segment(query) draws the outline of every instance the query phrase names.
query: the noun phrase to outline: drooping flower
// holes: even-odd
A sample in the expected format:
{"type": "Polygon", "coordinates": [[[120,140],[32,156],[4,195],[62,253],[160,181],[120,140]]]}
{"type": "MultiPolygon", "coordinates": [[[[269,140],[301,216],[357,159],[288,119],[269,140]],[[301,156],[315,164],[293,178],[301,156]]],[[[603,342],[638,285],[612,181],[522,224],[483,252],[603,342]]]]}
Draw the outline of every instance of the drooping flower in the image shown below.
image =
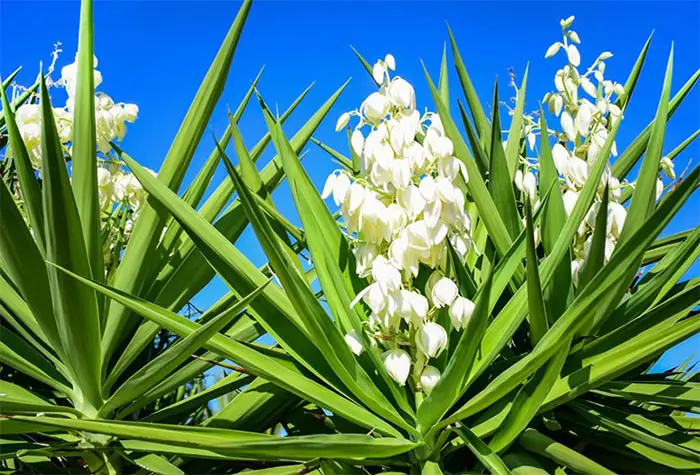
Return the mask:
{"type": "Polygon", "coordinates": [[[443,351],[447,344],[447,334],[445,329],[439,324],[432,322],[426,322],[416,334],[416,342],[418,349],[430,358],[435,358],[443,351]]]}
{"type": "Polygon", "coordinates": [[[425,393],[429,394],[432,390],[437,384],[441,376],[440,370],[435,367],[430,365],[426,365],[421,374],[419,381],[422,388],[425,393]]]}
{"type": "Polygon", "coordinates": [[[442,277],[433,284],[431,291],[431,298],[434,305],[439,308],[450,305],[454,301],[458,294],[458,289],[455,283],[451,280],[445,277],[442,277]]]}
{"type": "Polygon", "coordinates": [[[450,306],[449,311],[450,320],[454,328],[458,330],[465,328],[467,323],[474,311],[475,305],[472,301],[462,296],[457,296],[450,306]]]}
{"type": "Polygon", "coordinates": [[[404,386],[409,375],[411,366],[411,357],[406,351],[399,349],[393,349],[383,353],[382,358],[384,363],[384,367],[390,377],[400,385],[404,386]]]}

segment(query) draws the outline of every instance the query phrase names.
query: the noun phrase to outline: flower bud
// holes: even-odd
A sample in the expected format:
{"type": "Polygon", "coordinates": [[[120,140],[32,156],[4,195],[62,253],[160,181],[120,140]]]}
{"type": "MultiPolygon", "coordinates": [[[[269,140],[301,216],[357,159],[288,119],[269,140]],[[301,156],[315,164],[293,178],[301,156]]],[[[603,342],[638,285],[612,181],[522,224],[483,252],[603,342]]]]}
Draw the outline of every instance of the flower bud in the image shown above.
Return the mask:
{"type": "Polygon", "coordinates": [[[430,358],[436,358],[443,350],[447,344],[447,331],[440,325],[433,322],[428,322],[420,329],[416,336],[416,342],[418,349],[430,358]]]}
{"type": "Polygon", "coordinates": [[[345,112],[338,118],[335,129],[337,133],[341,130],[348,124],[350,117],[349,113],[345,112]]]}
{"type": "Polygon", "coordinates": [[[670,179],[675,180],[676,176],[674,165],[672,161],[669,157],[665,156],[661,159],[660,164],[661,168],[663,171],[670,179]]]}
{"type": "Polygon", "coordinates": [[[427,394],[429,394],[435,386],[439,380],[441,376],[441,374],[439,370],[433,366],[427,365],[424,369],[420,377],[420,384],[423,390],[427,394]]]}
{"type": "Polygon", "coordinates": [[[411,363],[411,359],[409,355],[406,351],[399,349],[395,349],[384,352],[382,356],[384,367],[390,377],[400,385],[404,386],[410,372],[411,363]]]}
{"type": "Polygon", "coordinates": [[[385,57],[384,61],[387,67],[391,70],[395,70],[396,67],[394,55],[388,54],[385,57]]]}
{"type": "Polygon", "coordinates": [[[575,18],[573,15],[565,19],[560,20],[560,24],[563,29],[568,28],[573,22],[575,18]]]}
{"type": "Polygon", "coordinates": [[[579,44],[581,43],[580,39],[578,35],[575,31],[574,32],[573,30],[569,32],[568,35],[572,42],[579,44]]]}
{"type": "Polygon", "coordinates": [[[609,59],[613,57],[613,55],[611,52],[607,51],[602,53],[601,53],[598,58],[599,61],[604,61],[609,59]]]}
{"type": "Polygon", "coordinates": [[[462,296],[458,296],[451,305],[449,309],[449,314],[453,327],[458,330],[466,327],[467,322],[473,313],[475,305],[472,301],[462,296]]]}
{"type": "Polygon", "coordinates": [[[363,347],[355,330],[350,330],[344,337],[344,339],[351,351],[358,357],[363,351],[363,347]]]}
{"type": "Polygon", "coordinates": [[[658,177],[656,184],[656,200],[658,200],[661,196],[662,195],[664,190],[664,186],[663,181],[659,178],[658,177]]]}
{"type": "Polygon", "coordinates": [[[376,83],[381,85],[384,81],[385,72],[386,70],[384,65],[380,59],[373,65],[372,75],[376,83]]]}
{"type": "Polygon", "coordinates": [[[439,308],[450,305],[454,301],[458,294],[458,289],[455,283],[451,280],[445,277],[441,277],[432,287],[431,292],[431,299],[434,305],[439,308]]]}
{"type": "Polygon", "coordinates": [[[545,57],[545,58],[549,58],[555,55],[560,49],[563,43],[557,42],[550,46],[546,52],[545,57]]]}
{"type": "Polygon", "coordinates": [[[560,174],[565,174],[568,169],[568,163],[570,156],[569,151],[560,143],[556,143],[552,149],[552,156],[555,166],[560,174]]]}
{"type": "Polygon", "coordinates": [[[568,59],[570,63],[577,67],[580,65],[580,54],[576,46],[572,44],[571,43],[568,47],[567,52],[568,59]]]}

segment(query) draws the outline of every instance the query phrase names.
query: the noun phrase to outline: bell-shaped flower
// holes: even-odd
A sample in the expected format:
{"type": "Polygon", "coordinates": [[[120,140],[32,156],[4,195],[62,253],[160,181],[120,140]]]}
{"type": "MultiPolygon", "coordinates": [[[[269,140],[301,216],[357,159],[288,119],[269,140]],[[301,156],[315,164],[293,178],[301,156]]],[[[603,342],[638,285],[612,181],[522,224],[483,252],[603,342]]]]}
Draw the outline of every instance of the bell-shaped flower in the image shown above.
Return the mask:
{"type": "Polygon", "coordinates": [[[594,98],[597,98],[597,87],[588,78],[584,77],[582,77],[580,81],[580,84],[583,90],[589,95],[594,98]]]}
{"type": "Polygon", "coordinates": [[[400,290],[402,286],[400,271],[389,262],[383,255],[379,255],[374,261],[372,265],[372,277],[384,295],[387,295],[391,292],[400,290]]]}
{"type": "Polygon", "coordinates": [[[524,174],[523,179],[523,193],[531,200],[529,201],[534,201],[536,193],[536,178],[532,172],[529,171],[524,174]]]}
{"type": "Polygon", "coordinates": [[[474,311],[475,305],[471,300],[461,296],[457,296],[450,306],[449,313],[450,319],[454,328],[458,330],[466,327],[468,321],[474,311]]]}
{"type": "Polygon", "coordinates": [[[351,145],[352,149],[357,155],[362,156],[364,145],[364,137],[360,130],[356,129],[351,136],[351,145]]]}
{"type": "Polygon", "coordinates": [[[364,278],[378,254],[377,246],[371,243],[365,243],[356,247],[353,251],[355,258],[357,275],[364,278]]]}
{"type": "Polygon", "coordinates": [[[659,178],[657,178],[656,185],[656,200],[658,200],[661,196],[662,195],[664,190],[664,186],[663,181],[659,178]]]}
{"type": "Polygon", "coordinates": [[[553,44],[547,49],[545,56],[546,59],[551,57],[555,55],[563,45],[559,42],[557,42],[553,44]]]}
{"type": "Polygon", "coordinates": [[[404,289],[402,289],[400,294],[401,298],[399,311],[403,319],[408,323],[421,323],[425,320],[429,308],[429,304],[427,298],[417,292],[404,289]]]}
{"type": "Polygon", "coordinates": [[[559,174],[566,174],[568,167],[568,163],[570,156],[570,152],[560,143],[556,143],[552,149],[552,157],[556,168],[559,174]]]}
{"type": "Polygon", "coordinates": [[[379,59],[374,65],[372,70],[372,74],[373,78],[377,84],[382,85],[385,79],[386,67],[384,63],[379,59]]]}
{"type": "Polygon", "coordinates": [[[523,190],[523,173],[521,169],[517,169],[514,176],[514,184],[517,189],[521,191],[523,190]]]}
{"type": "Polygon", "coordinates": [[[583,187],[589,175],[589,170],[588,163],[578,157],[572,156],[568,163],[568,168],[566,177],[568,181],[578,188],[583,187]]]}
{"type": "Polygon", "coordinates": [[[576,130],[573,119],[571,115],[568,111],[564,111],[561,115],[561,119],[560,120],[562,129],[566,134],[570,141],[574,141],[576,137],[576,130]]]}
{"type": "Polygon", "coordinates": [[[412,85],[400,77],[395,77],[391,82],[388,89],[388,96],[392,103],[398,107],[410,109],[415,109],[415,92],[412,85]]]}
{"type": "Polygon", "coordinates": [[[367,97],[361,106],[361,111],[364,117],[371,123],[375,123],[386,116],[390,107],[390,101],[382,94],[378,92],[374,92],[367,97]]]}
{"type": "Polygon", "coordinates": [[[435,367],[430,365],[426,365],[421,374],[419,381],[422,388],[425,393],[429,394],[438,382],[441,376],[440,370],[435,367]]]}
{"type": "Polygon", "coordinates": [[[124,119],[128,122],[133,123],[137,119],[139,111],[139,107],[135,104],[123,104],[124,119]]]}
{"type": "Polygon", "coordinates": [[[419,269],[419,261],[420,253],[409,246],[408,233],[405,229],[399,236],[390,243],[388,254],[391,261],[394,266],[405,271],[409,275],[417,276],[419,269]]]}
{"type": "Polygon", "coordinates": [[[358,356],[362,353],[363,349],[362,343],[361,343],[359,338],[355,330],[350,330],[344,337],[345,342],[353,353],[358,356]]]}
{"type": "Polygon", "coordinates": [[[410,183],[411,175],[411,169],[409,161],[403,158],[393,160],[392,171],[392,182],[397,189],[405,189],[410,183]]]}
{"type": "Polygon", "coordinates": [[[562,196],[565,210],[568,216],[570,215],[578,199],[579,194],[573,190],[568,189],[562,196]]]}
{"type": "Polygon", "coordinates": [[[405,209],[409,219],[413,220],[425,209],[426,202],[419,190],[419,188],[412,184],[408,184],[410,185],[398,193],[398,199],[401,206],[405,209]]]}
{"type": "Polygon", "coordinates": [[[617,239],[619,237],[625,222],[627,213],[625,207],[618,203],[613,202],[608,204],[608,233],[617,239]]]}
{"type": "Polygon", "coordinates": [[[421,195],[427,203],[431,203],[437,199],[437,185],[435,180],[432,176],[428,175],[421,179],[419,186],[419,190],[421,195]]]}
{"type": "Polygon", "coordinates": [[[343,205],[346,208],[349,215],[354,215],[360,208],[364,200],[365,196],[365,188],[361,185],[356,182],[351,184],[346,195],[344,200],[343,205]]]}
{"type": "Polygon", "coordinates": [[[439,324],[432,322],[426,322],[416,334],[416,342],[417,348],[429,358],[436,358],[444,349],[446,347],[448,338],[446,330],[439,324]]]}
{"type": "MultiPolygon", "coordinates": [[[[443,277],[437,279],[431,287],[431,291],[430,294],[433,305],[439,308],[450,305],[454,301],[458,294],[458,289],[455,283],[447,277],[443,277]]],[[[430,280],[434,280],[437,276],[434,273],[430,280]]]]}
{"type": "Polygon", "coordinates": [[[395,59],[393,55],[388,53],[385,57],[384,61],[387,67],[391,70],[395,70],[396,66],[395,59]]]}
{"type": "Polygon", "coordinates": [[[387,208],[385,225],[386,229],[385,240],[390,241],[399,234],[402,229],[407,225],[407,217],[406,213],[402,207],[395,203],[391,203],[387,208]]]}
{"type": "Polygon", "coordinates": [[[400,385],[404,386],[409,375],[411,366],[411,360],[410,356],[406,351],[399,349],[394,349],[384,352],[382,355],[385,371],[386,370],[390,377],[400,385]]]}

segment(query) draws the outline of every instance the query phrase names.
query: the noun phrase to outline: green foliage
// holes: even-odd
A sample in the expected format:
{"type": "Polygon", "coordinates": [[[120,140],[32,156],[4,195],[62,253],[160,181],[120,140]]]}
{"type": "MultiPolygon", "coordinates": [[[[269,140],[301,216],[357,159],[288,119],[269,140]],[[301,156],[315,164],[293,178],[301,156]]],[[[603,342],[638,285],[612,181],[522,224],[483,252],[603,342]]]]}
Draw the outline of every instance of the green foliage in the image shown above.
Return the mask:
{"type": "MultiPolygon", "coordinates": [[[[621,121],[615,121],[574,207],[567,212],[549,137],[544,132],[539,145],[539,201],[512,186],[528,137],[524,131],[527,71],[523,78],[504,147],[498,107],[486,115],[451,32],[447,30],[466,109],[458,102],[466,139],[450,114],[447,47],[443,53],[437,88],[425,73],[443,128],[470,180],[462,182],[474,226],[473,249],[465,259],[447,242],[450,269],[462,295],[474,300],[476,306],[462,333],[453,331],[439,364],[442,376],[429,393],[396,384],[385,372],[381,352],[366,335],[368,309],[350,303],[368,283],[357,275],[351,237],[338,224],[306,173],[300,158],[310,139],[351,174],[359,173],[359,156],[352,150],[349,158],[312,137],[346,86],[341,86],[289,140],[282,126],[308,89],[278,118],[258,98],[269,132],[249,149],[237,126],[261,75],[256,78],[200,172],[185,191],[178,191],[223,89],[252,2],[245,0],[187,113],[157,176],[114,144],[115,153],[150,195],[129,238],[114,250],[103,236],[110,228],[124,232],[127,210],[118,206],[104,214],[98,200],[94,109],[92,1],[82,0],[71,185],[44,78],[11,105],[6,90],[13,77],[2,83],[3,183],[0,187],[0,437],[3,449],[0,463],[7,473],[419,473],[697,473],[700,469],[700,423],[700,383],[694,369],[683,366],[659,374],[649,371],[662,353],[700,331],[700,278],[682,280],[700,251],[700,226],[668,237],[659,237],[700,185],[700,167],[693,168],[658,203],[654,195],[668,121],[700,76],[696,74],[671,99],[671,54],[655,119],[615,161],[609,173],[622,180],[642,158],[637,187],[625,189],[621,202],[632,201],[613,256],[606,257],[606,228],[610,219],[607,184],[597,211],[589,256],[575,283],[571,276],[572,240],[588,219],[621,121]],[[33,170],[13,112],[38,90],[42,117],[42,177],[33,170]],[[188,312],[190,300],[217,275],[230,291],[204,312],[188,312]],[[270,263],[258,269],[235,245],[250,224],[270,263]],[[278,211],[271,193],[287,178],[302,227],[278,211]],[[220,162],[229,174],[208,199],[201,203],[220,162]],[[260,171],[255,164],[271,141],[278,155],[260,171]],[[343,337],[354,331],[364,351],[356,357],[343,337]],[[216,367],[229,370],[213,383],[203,383],[216,367]],[[118,258],[108,264],[103,257],[111,252],[118,258]],[[262,344],[267,334],[275,343],[262,344]]],[[[649,47],[647,41],[618,101],[623,110],[628,105],[649,47]]],[[[667,156],[673,161],[698,135],[697,131],[667,156]]],[[[353,50],[371,76],[373,67],[353,50]]]]}

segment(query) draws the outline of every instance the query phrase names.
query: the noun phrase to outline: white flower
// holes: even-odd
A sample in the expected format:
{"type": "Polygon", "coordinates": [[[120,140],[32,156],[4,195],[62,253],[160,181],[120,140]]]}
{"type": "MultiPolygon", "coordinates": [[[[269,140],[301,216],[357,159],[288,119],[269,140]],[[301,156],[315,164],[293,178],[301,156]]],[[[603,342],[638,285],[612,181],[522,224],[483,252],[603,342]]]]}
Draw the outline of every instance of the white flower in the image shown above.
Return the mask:
{"type": "Polygon", "coordinates": [[[603,61],[607,60],[613,57],[613,55],[611,52],[605,51],[607,52],[604,52],[599,55],[598,60],[603,61]]]}
{"type": "Polygon", "coordinates": [[[580,84],[584,91],[589,95],[594,98],[598,97],[597,96],[597,89],[593,83],[587,78],[586,77],[582,77],[580,81],[580,84]]]}
{"type": "Polygon", "coordinates": [[[338,132],[344,128],[348,123],[350,118],[350,114],[347,112],[345,112],[338,118],[335,129],[337,133],[338,132]]]}
{"type": "Polygon", "coordinates": [[[408,322],[421,322],[425,320],[429,308],[429,304],[427,298],[417,292],[403,289],[401,292],[401,299],[400,312],[403,318],[408,322]]]}
{"type": "Polygon", "coordinates": [[[322,198],[326,199],[332,195],[336,206],[342,205],[349,190],[351,185],[350,179],[346,173],[341,172],[337,174],[333,172],[327,179],[322,194],[322,198]]]}
{"type": "Polygon", "coordinates": [[[420,384],[423,390],[426,394],[430,393],[440,379],[441,375],[440,371],[435,367],[430,365],[426,365],[420,377],[420,384]]]}
{"type": "Polygon", "coordinates": [[[565,174],[568,169],[568,163],[570,156],[569,151],[560,143],[556,143],[552,149],[552,157],[556,168],[559,174],[565,174]]]}
{"type": "Polygon", "coordinates": [[[350,349],[355,355],[359,356],[363,352],[363,347],[355,330],[350,330],[344,337],[344,339],[350,349]]]}
{"type": "Polygon", "coordinates": [[[523,190],[523,173],[521,169],[517,169],[515,173],[514,179],[514,183],[516,188],[521,191],[523,190]]]}
{"type": "Polygon", "coordinates": [[[454,328],[458,330],[466,327],[466,325],[475,308],[475,304],[470,300],[461,296],[457,296],[450,306],[449,313],[450,319],[454,328]]]}
{"type": "Polygon", "coordinates": [[[667,177],[675,181],[676,175],[674,165],[672,161],[669,157],[665,156],[660,160],[660,165],[662,170],[667,177]]]}
{"type": "Polygon", "coordinates": [[[528,172],[524,174],[522,186],[523,186],[523,191],[528,197],[531,201],[534,201],[536,193],[536,178],[532,172],[528,171],[528,172]]]}
{"type": "Polygon", "coordinates": [[[123,109],[124,115],[124,119],[128,122],[133,122],[138,118],[139,109],[136,104],[124,104],[123,109]]]}
{"type": "Polygon", "coordinates": [[[579,195],[578,193],[572,190],[567,190],[563,195],[563,201],[565,210],[568,216],[570,215],[575,205],[579,195]]]}
{"type": "Polygon", "coordinates": [[[361,110],[366,119],[371,123],[375,123],[386,116],[389,110],[390,103],[386,96],[378,92],[374,92],[368,96],[361,106],[361,110]]]}
{"type": "Polygon", "coordinates": [[[577,187],[583,187],[588,178],[589,170],[588,163],[578,157],[572,156],[569,160],[568,164],[567,175],[567,179],[577,187]]]}
{"type": "Polygon", "coordinates": [[[390,70],[395,70],[396,67],[394,55],[388,54],[385,57],[384,61],[387,66],[390,70]]]}
{"type": "Polygon", "coordinates": [[[395,267],[383,256],[379,254],[372,264],[372,276],[384,295],[387,295],[391,292],[400,290],[402,286],[400,271],[395,267]]]}
{"type": "Polygon", "coordinates": [[[399,385],[404,386],[410,372],[411,362],[410,356],[406,351],[399,349],[393,349],[382,354],[385,369],[391,378],[399,384],[399,385]]]}
{"type": "Polygon", "coordinates": [[[419,186],[419,190],[421,195],[427,203],[434,202],[437,198],[437,185],[433,177],[427,175],[420,180],[419,186]]]}
{"type": "Polygon", "coordinates": [[[364,277],[367,270],[371,268],[371,265],[377,255],[377,248],[374,244],[366,243],[355,248],[353,251],[356,261],[356,272],[359,277],[364,277]]]}
{"type": "Polygon", "coordinates": [[[446,330],[439,324],[432,322],[424,324],[416,336],[416,342],[418,349],[430,358],[436,358],[443,350],[446,347],[448,338],[446,330]]]}
{"type": "Polygon", "coordinates": [[[393,104],[399,107],[410,109],[415,109],[415,92],[412,85],[400,77],[395,77],[389,86],[388,93],[389,98],[393,104]]]}
{"type": "Polygon", "coordinates": [[[616,239],[619,238],[621,232],[624,225],[627,213],[625,208],[621,204],[617,203],[609,203],[608,208],[608,224],[607,222],[608,229],[608,233],[612,234],[616,239]]]}
{"type": "Polygon", "coordinates": [[[577,44],[580,44],[580,39],[578,35],[575,31],[571,30],[568,34],[571,41],[577,44]]]}
{"type": "Polygon", "coordinates": [[[450,305],[454,301],[458,294],[458,289],[455,283],[448,278],[442,277],[432,285],[431,292],[431,299],[434,305],[439,308],[450,305]]]}
{"type": "Polygon", "coordinates": [[[363,202],[365,197],[365,190],[363,186],[355,182],[351,184],[347,193],[345,197],[344,204],[347,208],[348,215],[352,215],[359,209],[363,202]]]}
{"type": "Polygon", "coordinates": [[[564,111],[561,115],[561,126],[563,130],[566,134],[570,141],[574,141],[576,137],[576,131],[573,119],[571,115],[568,111],[564,111]]]}
{"type": "Polygon", "coordinates": [[[409,219],[413,220],[425,209],[426,201],[417,186],[411,184],[400,192],[398,195],[399,202],[407,212],[409,219]]]}
{"type": "Polygon", "coordinates": [[[575,259],[575,260],[571,262],[571,264],[572,280],[575,286],[578,286],[579,276],[582,267],[585,261],[582,259],[575,259]]]}
{"type": "Polygon", "coordinates": [[[379,60],[373,65],[372,75],[376,83],[383,84],[386,70],[385,66],[381,60],[379,60]]]}
{"type": "Polygon", "coordinates": [[[664,185],[661,179],[659,178],[658,177],[656,184],[656,200],[658,200],[661,196],[663,193],[664,189],[664,185]]]}

